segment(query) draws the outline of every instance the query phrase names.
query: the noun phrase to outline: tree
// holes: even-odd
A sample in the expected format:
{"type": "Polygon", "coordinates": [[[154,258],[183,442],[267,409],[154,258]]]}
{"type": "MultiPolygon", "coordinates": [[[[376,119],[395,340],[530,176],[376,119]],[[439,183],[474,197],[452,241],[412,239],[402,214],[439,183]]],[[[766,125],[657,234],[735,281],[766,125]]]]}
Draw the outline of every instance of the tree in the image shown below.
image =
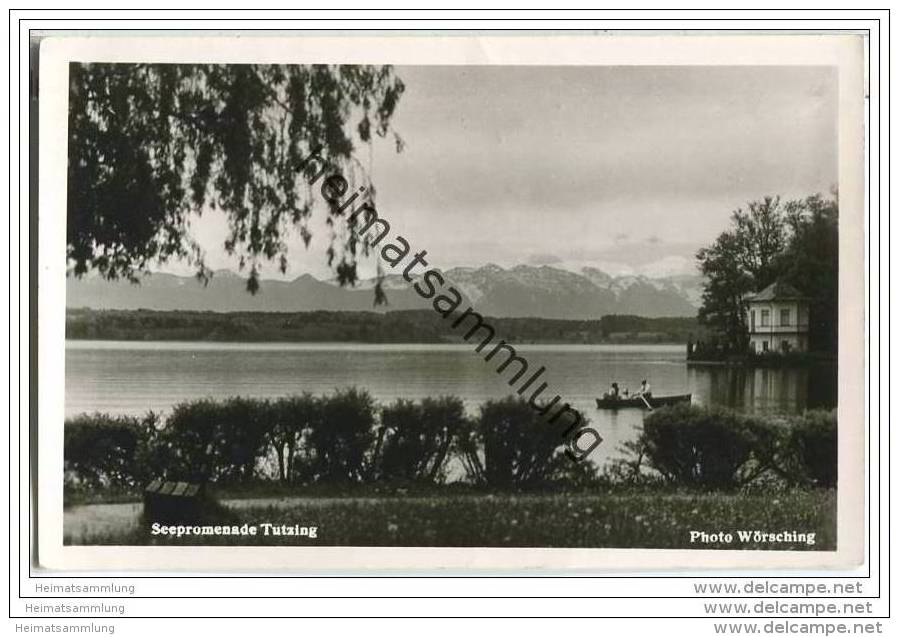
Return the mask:
{"type": "Polygon", "coordinates": [[[725,351],[742,351],[748,344],[743,302],[745,296],[773,282],[777,278],[778,260],[784,248],[785,228],[783,208],[779,197],[766,197],[760,201],[748,202],[746,210],[738,209],[731,214],[732,228],[720,235],[710,247],[701,249],[697,254],[702,274],[707,278],[699,314],[699,321],[713,329],[723,338],[725,351]]]}
{"type": "Polygon", "coordinates": [[[778,259],[784,249],[786,240],[785,211],[786,206],[782,206],[779,197],[766,197],[760,201],[748,202],[746,211],[739,209],[732,214],[734,240],[737,244],[737,257],[741,268],[752,280],[757,289],[761,289],[774,282],[778,275],[778,259]]]}
{"type": "Polygon", "coordinates": [[[838,208],[836,192],[831,200],[818,195],[783,203],[779,197],[767,197],[733,213],[731,228],[722,233],[711,246],[698,251],[697,258],[706,282],[698,317],[701,323],[713,328],[723,339],[727,351],[743,351],[748,343],[743,299],[780,279],[789,283],[811,299],[810,347],[817,350],[835,351],[837,334],[838,236],[838,208]]]}
{"type": "Polygon", "coordinates": [[[839,214],[836,193],[831,200],[816,194],[798,202],[791,202],[786,211],[786,221],[791,237],[789,244],[782,255],[780,269],[783,273],[784,280],[806,294],[810,300],[809,346],[816,351],[837,352],[838,334],[839,232],[838,228],[839,214]]]}
{"type": "Polygon", "coordinates": [[[752,290],[753,278],[743,267],[742,249],[745,242],[740,239],[734,231],[726,231],[718,237],[711,247],[702,249],[696,254],[700,264],[700,269],[706,280],[698,316],[700,323],[709,327],[724,337],[725,347],[739,351],[745,347],[748,341],[744,314],[742,307],[742,298],[752,290]]]}
{"type": "MultiPolygon", "coordinates": [[[[211,208],[227,215],[230,230],[224,248],[237,259],[240,269],[249,268],[248,290],[258,290],[260,260],[277,261],[282,273],[287,267],[287,234],[296,227],[307,246],[311,238],[307,225],[315,198],[302,171],[302,161],[317,149],[350,180],[355,191],[357,179],[368,181],[354,155],[357,145],[391,132],[390,121],[405,87],[389,66],[106,64],[71,64],[70,88],[67,213],[67,258],[73,275],[80,276],[94,268],[104,277],[135,280],[153,264],[183,258],[194,265],[201,280],[209,280],[202,247],[190,236],[190,217],[211,208]]],[[[329,261],[342,284],[355,282],[357,243],[351,238],[340,243],[333,234],[329,251],[329,261]]],[[[340,214],[336,204],[328,205],[329,224],[340,214]]],[[[394,134],[398,151],[403,142],[394,134]]]]}

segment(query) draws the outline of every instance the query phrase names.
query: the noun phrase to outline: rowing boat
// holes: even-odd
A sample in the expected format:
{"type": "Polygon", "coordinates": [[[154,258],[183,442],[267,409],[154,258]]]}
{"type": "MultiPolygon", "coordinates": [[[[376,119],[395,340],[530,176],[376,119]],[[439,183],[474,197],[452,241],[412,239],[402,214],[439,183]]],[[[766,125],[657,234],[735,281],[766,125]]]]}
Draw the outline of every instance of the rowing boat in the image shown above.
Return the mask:
{"type": "Polygon", "coordinates": [[[684,394],[680,395],[658,396],[651,396],[645,399],[639,396],[624,398],[596,398],[596,404],[598,409],[611,409],[632,408],[653,409],[659,407],[691,402],[691,398],[692,394],[684,394]]]}

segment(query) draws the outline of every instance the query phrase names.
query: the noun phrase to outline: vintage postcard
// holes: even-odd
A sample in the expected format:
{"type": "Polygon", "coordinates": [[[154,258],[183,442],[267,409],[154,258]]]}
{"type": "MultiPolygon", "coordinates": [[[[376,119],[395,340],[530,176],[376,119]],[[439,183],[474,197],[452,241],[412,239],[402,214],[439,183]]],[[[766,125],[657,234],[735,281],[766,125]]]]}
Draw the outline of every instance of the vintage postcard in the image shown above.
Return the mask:
{"type": "Polygon", "coordinates": [[[60,569],[512,569],[829,568],[861,563],[865,512],[863,315],[864,297],[864,42],[861,36],[534,34],[293,34],[202,37],[100,33],[43,39],[40,50],[38,529],[40,565],[60,569]]]}

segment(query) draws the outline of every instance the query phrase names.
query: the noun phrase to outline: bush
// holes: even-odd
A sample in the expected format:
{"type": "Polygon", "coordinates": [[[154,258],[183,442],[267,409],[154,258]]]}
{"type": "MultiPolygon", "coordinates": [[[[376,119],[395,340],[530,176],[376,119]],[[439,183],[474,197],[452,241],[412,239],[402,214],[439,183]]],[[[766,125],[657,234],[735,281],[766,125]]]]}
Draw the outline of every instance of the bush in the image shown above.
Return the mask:
{"type": "Polygon", "coordinates": [[[836,487],[838,451],[836,411],[820,410],[813,410],[807,412],[792,424],[789,428],[784,447],[782,465],[795,482],[808,486],[836,487]]]}
{"type": "Polygon", "coordinates": [[[747,481],[744,471],[748,466],[752,457],[753,437],[745,419],[732,412],[721,410],[712,410],[690,405],[678,405],[653,411],[645,420],[638,444],[650,467],[659,472],[667,481],[686,486],[693,486],[716,489],[737,487],[747,481]]]}
{"type": "Polygon", "coordinates": [[[437,399],[427,398],[418,403],[407,400],[399,400],[381,410],[381,421],[375,453],[377,466],[376,473],[378,478],[403,482],[442,482],[446,479],[445,468],[450,450],[467,423],[461,399],[454,397],[442,397],[437,399]]]}
{"type": "Polygon", "coordinates": [[[165,426],[156,455],[167,478],[202,483],[212,480],[224,482],[245,480],[255,477],[257,461],[263,454],[271,421],[268,402],[245,398],[231,398],[224,401],[200,400],[176,405],[165,426]]]}
{"type": "Polygon", "coordinates": [[[566,458],[561,448],[565,440],[559,427],[548,423],[539,412],[525,400],[513,397],[489,401],[481,406],[479,419],[460,441],[460,452],[469,480],[479,484],[501,488],[548,485],[562,478],[572,461],[566,458]]]}
{"type": "Polygon", "coordinates": [[[641,480],[640,467],[643,460],[665,480],[679,485],[719,489],[725,489],[760,481],[770,485],[772,480],[783,486],[814,486],[830,488],[836,485],[837,465],[836,414],[827,410],[810,411],[799,417],[773,418],[740,415],[727,411],[681,405],[655,411],[646,418],[642,433],[636,442],[626,445],[631,459],[623,462],[619,472],[633,482],[641,480]]]}
{"type": "Polygon", "coordinates": [[[140,487],[149,479],[147,455],[157,433],[158,417],[151,412],[142,418],[101,414],[84,414],[64,423],[64,470],[75,486],[93,488],[108,487],[125,488],[140,487]]]}
{"type": "Polygon", "coordinates": [[[370,452],[375,440],[374,426],[375,414],[373,399],[367,391],[352,388],[338,391],[334,395],[321,397],[315,419],[310,424],[306,438],[306,451],[308,455],[310,477],[317,482],[360,482],[368,477],[370,452]]]}
{"type": "Polygon", "coordinates": [[[269,445],[276,458],[279,478],[282,482],[302,482],[309,479],[310,470],[304,450],[304,438],[319,419],[321,406],[320,401],[309,393],[297,396],[291,396],[272,401],[269,410],[270,423],[265,429],[269,445]]]}

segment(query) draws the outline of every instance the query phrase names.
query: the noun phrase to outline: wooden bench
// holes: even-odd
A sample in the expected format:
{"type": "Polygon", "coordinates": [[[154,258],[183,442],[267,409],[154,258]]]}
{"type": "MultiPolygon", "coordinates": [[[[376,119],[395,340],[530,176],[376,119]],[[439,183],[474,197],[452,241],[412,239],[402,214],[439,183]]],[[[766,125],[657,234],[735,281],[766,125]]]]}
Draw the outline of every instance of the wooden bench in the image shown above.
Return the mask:
{"type": "Polygon", "coordinates": [[[177,522],[189,522],[199,520],[209,502],[203,485],[177,481],[166,481],[157,478],[145,487],[143,495],[144,515],[148,522],[172,523],[177,522]]]}

